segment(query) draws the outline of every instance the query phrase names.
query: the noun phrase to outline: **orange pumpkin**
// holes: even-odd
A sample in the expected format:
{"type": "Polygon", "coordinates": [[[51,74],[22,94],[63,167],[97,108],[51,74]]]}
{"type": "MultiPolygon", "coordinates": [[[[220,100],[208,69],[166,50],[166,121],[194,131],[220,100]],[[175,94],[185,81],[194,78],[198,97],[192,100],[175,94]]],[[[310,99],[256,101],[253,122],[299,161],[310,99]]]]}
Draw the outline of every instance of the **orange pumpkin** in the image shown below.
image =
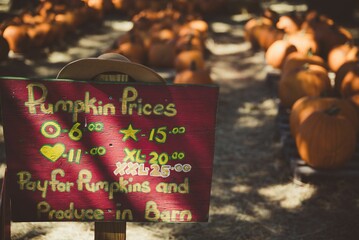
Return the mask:
{"type": "Polygon", "coordinates": [[[327,65],[323,58],[308,51],[308,53],[304,54],[300,52],[294,52],[289,54],[285,59],[282,68],[283,73],[291,71],[296,68],[299,68],[305,64],[319,65],[327,69],[327,65]]]}
{"type": "Polygon", "coordinates": [[[139,63],[141,64],[145,64],[147,51],[144,45],[140,43],[135,41],[135,39],[125,42],[119,45],[117,49],[113,52],[116,52],[123,55],[133,62],[139,63]]]}
{"type": "Polygon", "coordinates": [[[174,82],[176,84],[209,84],[213,83],[213,82],[210,76],[210,72],[206,69],[197,69],[195,61],[192,61],[190,69],[187,69],[177,73],[175,77],[174,82]]]}
{"type": "Polygon", "coordinates": [[[282,15],[284,16],[280,16],[278,22],[277,21],[276,26],[278,29],[282,29],[285,33],[290,34],[292,34],[298,32],[300,29],[300,25],[298,20],[293,17],[289,15],[282,15]]]}
{"type": "Polygon", "coordinates": [[[5,28],[3,32],[3,37],[8,41],[10,50],[16,53],[23,53],[27,51],[28,49],[29,37],[27,31],[27,27],[24,25],[10,25],[5,28]]]}
{"type": "Polygon", "coordinates": [[[326,60],[330,51],[336,46],[352,40],[352,37],[349,31],[337,24],[331,19],[323,15],[317,15],[309,20],[311,21],[306,22],[305,31],[313,34],[315,40],[318,44],[318,54],[326,60]]]}
{"type": "Polygon", "coordinates": [[[305,64],[300,67],[287,72],[283,73],[279,81],[278,85],[278,89],[279,99],[281,100],[281,104],[286,107],[291,108],[296,101],[302,97],[307,96],[315,96],[328,95],[332,94],[332,88],[328,73],[326,69],[318,65],[305,64]]]}
{"type": "Polygon", "coordinates": [[[350,42],[347,42],[347,43],[336,46],[329,52],[328,57],[328,65],[333,72],[337,72],[340,67],[343,64],[347,61],[355,60],[359,60],[359,48],[350,42]]]}
{"type": "Polygon", "coordinates": [[[280,40],[284,38],[284,32],[274,27],[269,27],[265,26],[260,29],[254,29],[254,36],[258,39],[258,43],[261,48],[265,51],[269,50],[268,49],[275,41],[280,40]]]}
{"type": "Polygon", "coordinates": [[[357,130],[349,119],[339,114],[341,110],[339,107],[332,106],[323,110],[314,112],[307,117],[299,126],[295,139],[299,155],[309,166],[322,169],[334,169],[342,166],[353,157],[356,146],[356,142],[357,130]]]}
{"type": "Polygon", "coordinates": [[[203,20],[197,19],[193,20],[192,20],[187,23],[188,27],[190,27],[192,29],[196,30],[200,33],[201,37],[201,39],[205,40],[208,36],[208,33],[209,27],[207,22],[203,20]]]}
{"type": "Polygon", "coordinates": [[[359,93],[359,61],[349,61],[345,63],[338,69],[338,70],[336,74],[334,82],[335,82],[335,90],[343,97],[351,97],[351,96],[359,93]]]}
{"type": "Polygon", "coordinates": [[[305,54],[309,51],[310,51],[314,54],[316,54],[317,53],[319,48],[318,44],[315,39],[313,35],[309,33],[306,33],[301,31],[288,35],[286,35],[285,38],[287,40],[297,48],[298,52],[305,54]]]}
{"type": "Polygon", "coordinates": [[[299,127],[313,112],[318,111],[323,111],[329,107],[334,106],[340,109],[340,111],[338,114],[349,119],[354,127],[359,130],[359,116],[350,100],[346,99],[342,99],[333,97],[311,97],[307,96],[299,99],[295,102],[291,110],[289,120],[291,135],[295,138],[299,127]]]}
{"type": "Polygon", "coordinates": [[[297,48],[292,44],[285,40],[277,40],[268,48],[265,54],[265,59],[267,64],[271,65],[274,68],[280,69],[282,66],[286,58],[290,53],[298,51],[297,50],[297,48]]]}
{"type": "Polygon", "coordinates": [[[244,26],[244,39],[250,43],[252,48],[255,50],[260,49],[259,38],[261,34],[264,30],[265,29],[273,27],[273,21],[269,19],[264,17],[259,17],[261,18],[253,18],[246,22],[244,26]]]}
{"type": "Polygon", "coordinates": [[[179,72],[188,69],[190,69],[193,61],[196,63],[196,68],[199,69],[204,69],[205,65],[205,61],[202,52],[198,50],[187,50],[179,53],[175,58],[174,66],[176,71],[179,72]]]}

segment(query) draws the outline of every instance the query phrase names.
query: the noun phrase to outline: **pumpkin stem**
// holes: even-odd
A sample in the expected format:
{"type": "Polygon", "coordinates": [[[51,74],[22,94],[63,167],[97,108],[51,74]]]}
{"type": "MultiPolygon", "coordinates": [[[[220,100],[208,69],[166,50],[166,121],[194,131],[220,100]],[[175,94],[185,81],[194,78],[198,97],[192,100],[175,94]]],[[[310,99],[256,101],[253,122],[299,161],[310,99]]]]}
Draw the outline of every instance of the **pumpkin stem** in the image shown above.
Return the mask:
{"type": "Polygon", "coordinates": [[[307,62],[303,64],[302,67],[304,70],[308,70],[309,69],[310,63],[307,62]]]}
{"type": "Polygon", "coordinates": [[[328,114],[329,116],[333,116],[337,115],[340,111],[341,109],[337,106],[333,105],[331,106],[325,110],[324,109],[324,113],[328,114]]]}
{"type": "Polygon", "coordinates": [[[312,57],[314,55],[314,51],[313,51],[312,47],[310,47],[307,52],[307,56],[310,57],[312,57]]]}

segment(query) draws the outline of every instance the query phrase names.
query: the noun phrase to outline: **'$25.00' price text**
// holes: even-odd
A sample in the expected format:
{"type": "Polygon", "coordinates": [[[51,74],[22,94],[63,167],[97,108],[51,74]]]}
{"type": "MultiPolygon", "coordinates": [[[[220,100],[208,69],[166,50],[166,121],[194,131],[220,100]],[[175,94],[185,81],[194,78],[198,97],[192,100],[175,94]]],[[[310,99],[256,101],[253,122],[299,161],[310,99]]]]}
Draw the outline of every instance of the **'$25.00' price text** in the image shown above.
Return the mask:
{"type": "Polygon", "coordinates": [[[146,176],[159,177],[166,178],[170,176],[171,171],[182,172],[190,172],[192,168],[193,167],[189,164],[177,164],[173,166],[169,165],[163,165],[153,164],[149,166],[151,167],[146,167],[145,164],[142,164],[130,162],[120,163],[122,162],[117,162],[116,165],[117,168],[114,172],[115,175],[119,175],[124,176],[122,175],[141,176],[146,176]]]}

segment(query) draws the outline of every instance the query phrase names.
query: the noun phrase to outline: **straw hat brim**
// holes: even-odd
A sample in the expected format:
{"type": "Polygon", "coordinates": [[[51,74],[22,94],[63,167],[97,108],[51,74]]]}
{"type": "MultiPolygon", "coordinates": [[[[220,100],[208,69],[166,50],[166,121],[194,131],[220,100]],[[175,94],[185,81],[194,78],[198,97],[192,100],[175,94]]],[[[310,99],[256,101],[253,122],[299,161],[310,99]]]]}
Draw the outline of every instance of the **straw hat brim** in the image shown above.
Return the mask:
{"type": "Polygon", "coordinates": [[[85,58],[76,60],[69,63],[62,68],[59,72],[56,78],[59,79],[68,79],[88,81],[93,79],[100,74],[113,73],[126,74],[132,79],[136,81],[143,82],[151,82],[164,83],[165,81],[160,75],[151,69],[141,64],[135,63],[130,61],[122,55],[115,53],[108,53],[101,55],[97,58],[85,58]]]}

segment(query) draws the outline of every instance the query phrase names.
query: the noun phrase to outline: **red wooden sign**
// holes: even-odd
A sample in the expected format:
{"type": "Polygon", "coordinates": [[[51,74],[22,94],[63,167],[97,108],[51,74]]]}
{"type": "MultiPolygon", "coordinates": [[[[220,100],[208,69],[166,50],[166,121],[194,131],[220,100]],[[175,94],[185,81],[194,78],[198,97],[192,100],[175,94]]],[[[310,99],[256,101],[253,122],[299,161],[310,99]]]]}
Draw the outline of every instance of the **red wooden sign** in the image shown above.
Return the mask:
{"type": "Polygon", "coordinates": [[[214,86],[151,84],[135,83],[83,82],[53,80],[0,79],[6,154],[13,221],[145,221],[188,222],[207,221],[208,217],[214,148],[215,121],[218,93],[218,87],[214,86]]]}

